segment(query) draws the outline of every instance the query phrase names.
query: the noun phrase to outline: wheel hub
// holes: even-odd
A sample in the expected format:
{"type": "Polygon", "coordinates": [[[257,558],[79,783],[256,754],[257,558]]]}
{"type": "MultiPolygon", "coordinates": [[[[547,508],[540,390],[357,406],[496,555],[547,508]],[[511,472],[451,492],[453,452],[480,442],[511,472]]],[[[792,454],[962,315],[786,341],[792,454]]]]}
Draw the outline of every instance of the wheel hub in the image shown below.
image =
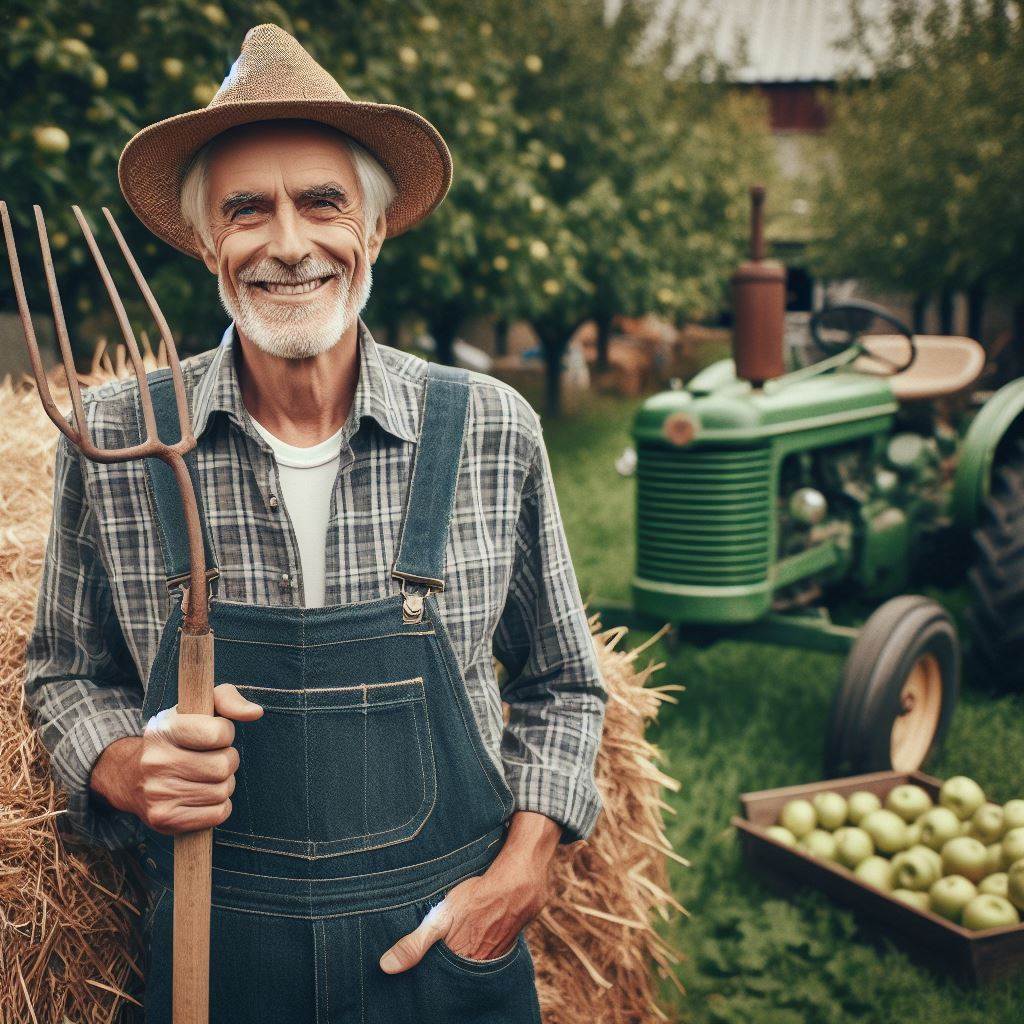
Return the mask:
{"type": "Polygon", "coordinates": [[[891,760],[894,770],[904,772],[914,771],[921,766],[930,749],[938,728],[942,704],[942,682],[940,664],[933,654],[924,654],[915,663],[904,683],[899,697],[900,712],[893,725],[890,746],[891,760]]]}

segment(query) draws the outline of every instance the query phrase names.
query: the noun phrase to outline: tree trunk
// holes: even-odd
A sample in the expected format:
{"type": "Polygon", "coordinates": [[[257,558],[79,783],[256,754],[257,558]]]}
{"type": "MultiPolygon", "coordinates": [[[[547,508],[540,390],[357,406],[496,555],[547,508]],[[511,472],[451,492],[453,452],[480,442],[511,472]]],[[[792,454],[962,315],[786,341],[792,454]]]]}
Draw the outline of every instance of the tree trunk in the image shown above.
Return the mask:
{"type": "Polygon", "coordinates": [[[561,376],[563,355],[567,346],[568,336],[561,327],[536,323],[535,328],[540,339],[545,359],[545,380],[544,413],[550,417],[558,417],[561,413],[561,376]]]}
{"type": "Polygon", "coordinates": [[[609,368],[608,349],[611,331],[612,316],[605,314],[598,314],[595,319],[597,329],[596,344],[596,359],[594,367],[595,373],[604,373],[609,368]]]}
{"type": "Polygon", "coordinates": [[[446,365],[454,365],[453,347],[455,336],[461,321],[461,309],[457,304],[447,303],[440,306],[429,319],[429,328],[436,345],[435,355],[438,361],[446,365]]]}
{"type": "Polygon", "coordinates": [[[925,317],[929,301],[929,297],[927,293],[918,293],[914,299],[912,309],[912,329],[914,333],[924,333],[925,327],[925,317]]]}
{"type": "Polygon", "coordinates": [[[499,317],[495,324],[495,348],[496,356],[500,358],[508,355],[508,339],[509,325],[507,317],[499,317]]]}
{"type": "Polygon", "coordinates": [[[983,282],[976,282],[967,290],[968,314],[967,334],[973,339],[981,341],[984,321],[984,311],[986,296],[986,290],[983,282]]]}
{"type": "Polygon", "coordinates": [[[940,334],[949,335],[953,333],[953,308],[954,292],[952,288],[946,286],[940,291],[939,306],[940,334]]]}

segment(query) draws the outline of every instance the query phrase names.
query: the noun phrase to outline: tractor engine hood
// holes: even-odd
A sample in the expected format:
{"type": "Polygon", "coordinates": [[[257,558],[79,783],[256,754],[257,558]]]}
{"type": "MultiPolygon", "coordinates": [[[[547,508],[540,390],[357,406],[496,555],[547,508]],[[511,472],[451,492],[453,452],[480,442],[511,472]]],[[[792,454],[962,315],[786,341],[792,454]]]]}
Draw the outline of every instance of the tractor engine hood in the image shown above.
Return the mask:
{"type": "Polygon", "coordinates": [[[633,434],[637,441],[668,443],[678,446],[708,442],[730,443],[766,440],[776,436],[894,413],[899,406],[885,378],[856,372],[837,372],[795,379],[780,377],[758,388],[736,377],[733,359],[722,359],[699,373],[682,389],[663,391],[644,400],[635,416],[633,434]]]}

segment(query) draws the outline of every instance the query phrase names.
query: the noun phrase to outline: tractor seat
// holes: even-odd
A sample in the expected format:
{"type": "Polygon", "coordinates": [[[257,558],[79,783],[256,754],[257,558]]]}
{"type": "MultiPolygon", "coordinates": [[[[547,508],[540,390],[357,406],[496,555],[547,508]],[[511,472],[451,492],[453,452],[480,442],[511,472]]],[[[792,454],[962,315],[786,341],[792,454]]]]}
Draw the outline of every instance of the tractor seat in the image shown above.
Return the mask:
{"type": "MultiPolygon", "coordinates": [[[[972,384],[982,371],[986,358],[984,349],[979,343],[967,337],[934,335],[914,335],[917,357],[907,370],[888,377],[894,396],[901,401],[929,399],[955,394],[972,384]]],[[[907,339],[902,335],[869,335],[862,339],[867,347],[897,363],[905,361],[907,354],[907,339]]],[[[883,373],[887,365],[862,355],[853,362],[852,368],[870,373],[883,373]]]]}

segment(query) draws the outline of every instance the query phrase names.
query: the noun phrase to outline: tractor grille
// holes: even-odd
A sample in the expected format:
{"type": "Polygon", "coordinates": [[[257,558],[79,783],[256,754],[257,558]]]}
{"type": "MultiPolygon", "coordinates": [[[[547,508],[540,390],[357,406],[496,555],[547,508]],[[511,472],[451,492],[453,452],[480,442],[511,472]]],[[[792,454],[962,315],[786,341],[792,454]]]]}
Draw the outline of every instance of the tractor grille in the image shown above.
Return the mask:
{"type": "Polygon", "coordinates": [[[771,449],[678,449],[642,442],[638,447],[637,474],[637,574],[647,580],[703,586],[739,586],[763,582],[768,572],[771,517],[771,449]]]}

